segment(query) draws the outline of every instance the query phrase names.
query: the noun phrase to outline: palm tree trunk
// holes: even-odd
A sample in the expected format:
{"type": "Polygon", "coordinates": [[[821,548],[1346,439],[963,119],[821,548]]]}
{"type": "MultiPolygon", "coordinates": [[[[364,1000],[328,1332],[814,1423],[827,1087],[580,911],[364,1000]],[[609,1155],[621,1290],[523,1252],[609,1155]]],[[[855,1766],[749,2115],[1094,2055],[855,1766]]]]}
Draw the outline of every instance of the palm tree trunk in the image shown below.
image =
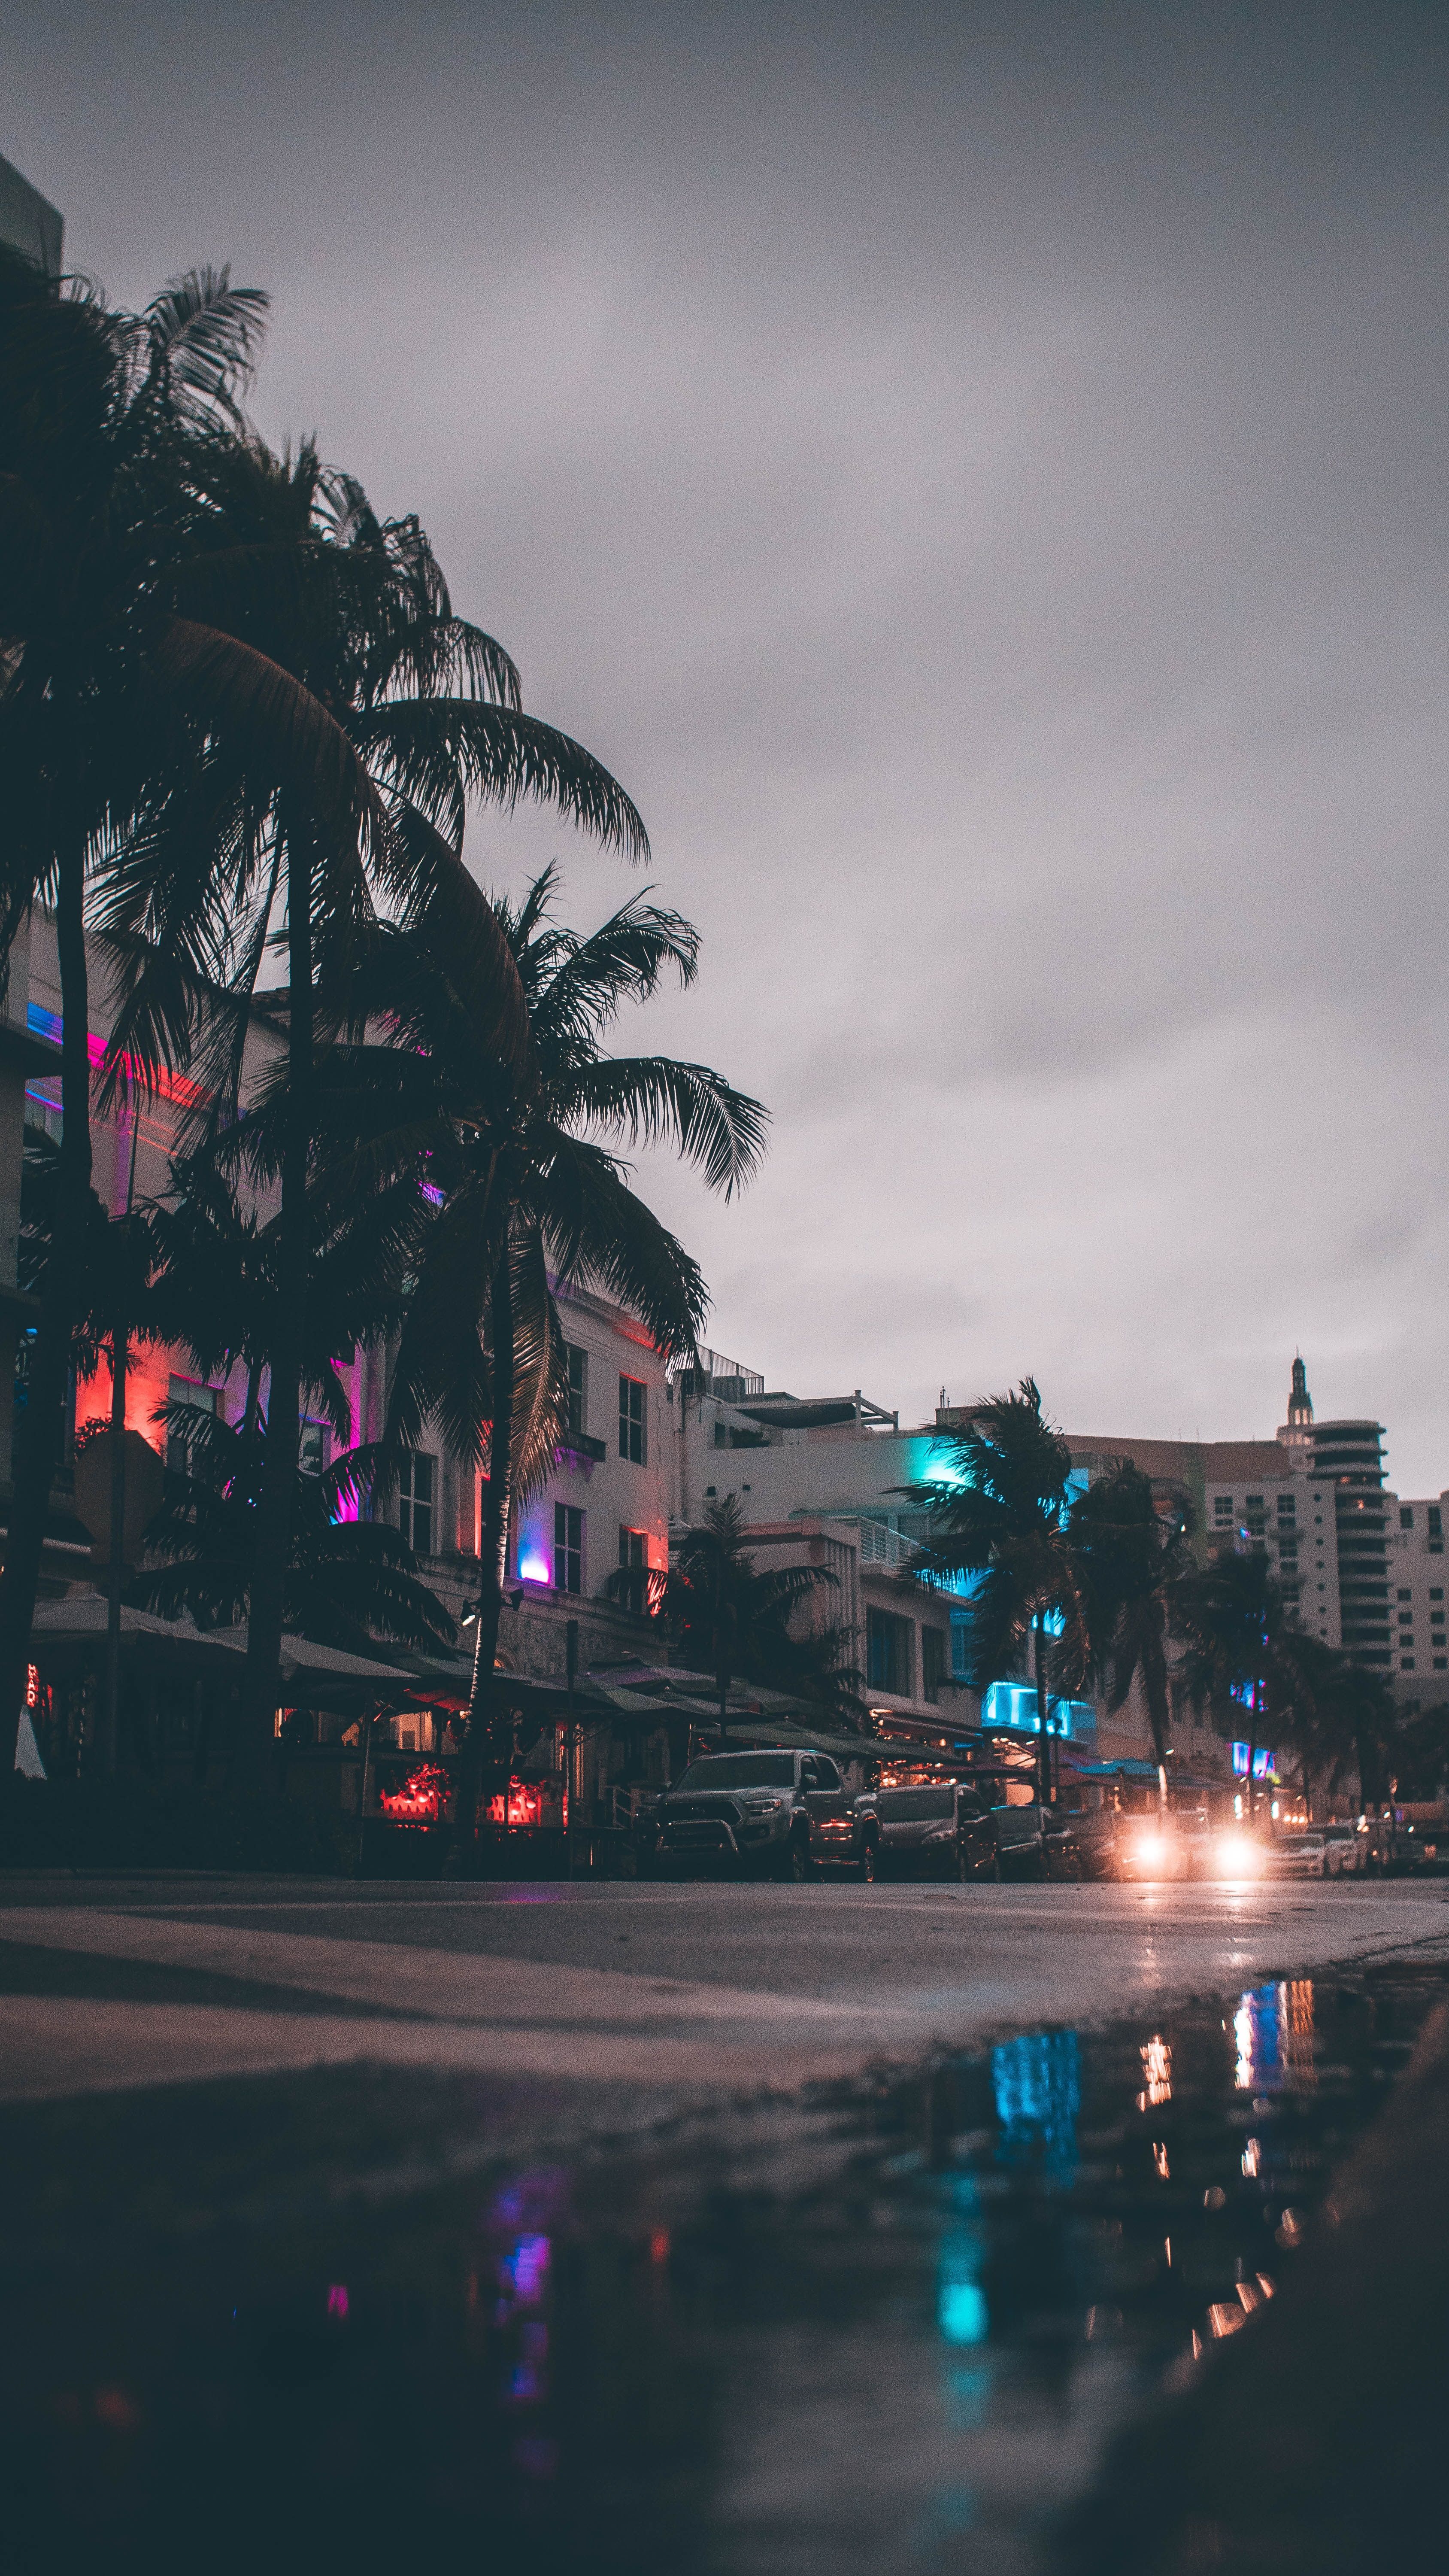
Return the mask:
{"type": "Polygon", "coordinates": [[[107,1637],[105,1678],[103,1767],[108,1774],[117,1771],[119,1755],[121,1678],[121,1618],[124,1565],[124,1534],[126,1483],[125,1425],[128,1336],[118,1321],[112,1328],[112,1389],[110,1415],[110,1559],[107,1584],[107,1637]]]}
{"type": "Polygon", "coordinates": [[[53,1233],[40,1294],[40,1312],[22,1420],[18,1423],[3,1573],[0,1577],[0,1800],[10,1793],[52,1483],[60,1461],[74,1330],[78,1317],[92,1168],[88,1026],[88,972],[84,920],[85,843],[79,839],[58,853],[56,926],[63,1016],[61,1078],[63,1115],[53,1233]]]}
{"type": "Polygon", "coordinates": [[[490,1333],[493,1391],[493,1406],[480,1555],[480,1598],[475,1629],[474,1664],[468,1712],[467,1736],[457,1780],[455,1827],[464,1868],[470,1870],[475,1864],[478,1809],[486,1780],[501,1769],[506,1792],[507,1754],[496,1739],[501,1731],[495,1711],[494,1675],[502,1605],[507,1578],[511,1505],[514,1332],[510,1246],[506,1233],[490,1288],[490,1333]]]}
{"type": "Polygon", "coordinates": [[[301,1369],[308,1280],[307,1191],[310,1153],[314,1007],[311,908],[311,843],[306,833],[294,832],[288,838],[288,952],[289,956],[288,1121],[284,1146],[278,1252],[278,1310],[270,1361],[270,1380],[251,1593],[238,1775],[254,1791],[267,1787],[278,1697],[281,1644],[299,1462],[301,1369]]]}

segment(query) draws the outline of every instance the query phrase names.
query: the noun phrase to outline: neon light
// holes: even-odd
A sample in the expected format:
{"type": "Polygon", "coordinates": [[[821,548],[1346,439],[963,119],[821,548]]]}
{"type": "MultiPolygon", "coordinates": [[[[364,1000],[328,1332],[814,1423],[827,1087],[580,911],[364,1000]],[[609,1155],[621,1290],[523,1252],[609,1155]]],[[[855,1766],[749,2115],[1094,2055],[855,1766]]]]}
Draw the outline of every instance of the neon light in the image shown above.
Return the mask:
{"type": "Polygon", "coordinates": [[[327,2298],[327,2314],[345,2321],[349,2314],[350,2305],[348,2287],[343,2284],[333,2284],[328,2287],[327,2298]]]}
{"type": "Polygon", "coordinates": [[[521,1580],[547,1585],[552,1583],[552,1570],[550,1558],[544,1551],[542,1544],[537,1538],[529,1537],[520,1553],[519,1570],[521,1580]]]}
{"type": "MultiPolygon", "coordinates": [[[[185,1107],[194,1107],[208,1103],[212,1095],[184,1076],[159,1066],[149,1078],[143,1075],[132,1055],[122,1053],[118,1060],[127,1081],[142,1090],[185,1107]]],[[[27,1025],[31,1032],[59,1045],[63,1042],[63,1017],[33,1002],[27,1005],[27,1025]]],[[[107,1051],[107,1040],[88,1032],[87,1047],[89,1064],[94,1072],[104,1064],[107,1051]]]]}
{"type": "MultiPolygon", "coordinates": [[[[1274,1777],[1276,1768],[1276,1755],[1271,1748],[1255,1747],[1253,1753],[1252,1770],[1254,1780],[1264,1781],[1274,1777]]],[[[1243,1778],[1247,1777],[1249,1749],[1247,1741],[1233,1740],[1231,1747],[1232,1770],[1235,1776],[1243,1778]]]]}
{"type": "Polygon", "coordinates": [[[938,2298],[938,2322],[943,2339],[956,2346],[979,2344],[986,2339],[990,2327],[985,2295],[979,2284],[972,2280],[944,2279],[940,2282],[938,2298]]]}
{"type": "Polygon", "coordinates": [[[487,1812],[489,1822],[496,1825],[514,1827],[539,1827],[542,1822],[542,1790],[538,1785],[511,1778],[506,1795],[499,1793],[490,1799],[487,1812]]]}
{"type": "Polygon", "coordinates": [[[515,2300],[523,2304],[537,2304],[545,2286],[551,2258],[551,2239],[545,2234],[529,2234],[518,2237],[500,2268],[500,2285],[511,2291],[515,2300]]]}
{"type": "MultiPolygon", "coordinates": [[[[1034,1734],[1040,1733],[1036,1690],[1033,1684],[994,1682],[983,1695],[981,1721],[984,1730],[999,1728],[1034,1734]]],[[[1051,1736],[1078,1739],[1095,1732],[1096,1712],[1093,1702],[1055,1698],[1048,1703],[1048,1731],[1051,1736]]]]}
{"type": "Polygon", "coordinates": [[[422,1828],[438,1824],[442,1819],[448,1788],[448,1773],[437,1764],[424,1764],[408,1776],[403,1791],[380,1793],[380,1807],[391,1823],[410,1828],[422,1828]]]}

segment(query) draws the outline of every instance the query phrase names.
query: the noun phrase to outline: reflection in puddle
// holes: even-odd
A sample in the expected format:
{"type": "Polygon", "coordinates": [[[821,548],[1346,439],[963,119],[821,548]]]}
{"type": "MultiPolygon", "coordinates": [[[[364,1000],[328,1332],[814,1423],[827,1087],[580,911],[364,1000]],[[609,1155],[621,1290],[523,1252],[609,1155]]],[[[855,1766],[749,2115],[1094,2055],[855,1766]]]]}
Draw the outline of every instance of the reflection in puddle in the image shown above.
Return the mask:
{"type": "Polygon", "coordinates": [[[403,2201],[359,2199],[284,2228],[245,2217],[181,2242],[151,2210],[127,2239],[57,2272],[10,2255],[0,2409],[12,2564],[400,2568],[439,2552],[494,2575],[781,2575],[969,2568],[977,2576],[1050,2567],[1052,2518],[1089,2480],[1103,2443],[1142,2397],[1216,2341],[1248,2331],[1291,2265],[1327,2172],[1377,2105],[1440,1981],[1400,1972],[1344,1983],[1271,1980],[1217,2006],[1197,2005],[1100,2033],[1034,2032],[839,2108],[828,2142],[777,2191],[779,2129],[729,2146],[519,2168],[403,2201]]]}

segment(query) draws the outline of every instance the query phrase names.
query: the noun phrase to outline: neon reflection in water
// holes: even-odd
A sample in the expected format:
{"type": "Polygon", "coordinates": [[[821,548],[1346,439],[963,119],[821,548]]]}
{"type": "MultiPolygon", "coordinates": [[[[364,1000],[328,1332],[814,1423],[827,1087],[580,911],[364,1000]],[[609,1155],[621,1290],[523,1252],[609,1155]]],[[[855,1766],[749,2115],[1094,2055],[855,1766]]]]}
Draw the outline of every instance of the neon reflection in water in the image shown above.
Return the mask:
{"type": "Polygon", "coordinates": [[[510,2447],[514,2465],[528,2477],[551,2477],[558,2467],[558,2447],[552,2431],[549,2299],[553,2261],[554,2234],[563,2194],[563,2177],[544,2170],[520,2178],[497,2195],[488,2214],[488,2232],[495,2246],[492,2328],[500,2365],[499,2396],[519,2423],[510,2447]]]}
{"type": "Polygon", "coordinates": [[[992,2078],[996,2113],[1002,2132],[997,2151],[998,2161],[1010,2165],[1035,2163],[1055,2179],[1068,2180],[1076,2168],[1076,2123],[1080,2108],[1080,2054],[1077,2032],[1069,2030],[1027,2035],[998,2045],[992,2052],[992,2078]]]}
{"type": "MultiPolygon", "coordinates": [[[[985,2257],[985,2247],[980,2227],[958,2222],[944,2230],[940,2249],[937,2279],[937,2322],[943,2340],[953,2347],[969,2347],[985,2342],[989,2332],[989,2314],[986,2296],[980,2277],[985,2257]]],[[[974,2199],[969,2181],[964,2190],[974,2199]]]]}
{"type": "Polygon", "coordinates": [[[1314,1989],[1310,1980],[1279,1980],[1242,1993],[1233,2021],[1236,2090],[1269,2095],[1289,2083],[1302,2085],[1314,2082],[1314,1989]]]}

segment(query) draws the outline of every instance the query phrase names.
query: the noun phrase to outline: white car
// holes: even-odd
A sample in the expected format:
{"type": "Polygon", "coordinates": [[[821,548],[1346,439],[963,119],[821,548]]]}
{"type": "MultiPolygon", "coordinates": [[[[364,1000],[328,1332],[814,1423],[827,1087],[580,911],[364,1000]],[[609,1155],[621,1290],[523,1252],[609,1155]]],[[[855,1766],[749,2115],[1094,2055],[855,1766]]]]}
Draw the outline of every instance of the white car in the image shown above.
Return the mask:
{"type": "Polygon", "coordinates": [[[1368,1838],[1351,1823],[1324,1826],[1322,1831],[1326,1854],[1331,1874],[1337,1876],[1364,1874],[1368,1864],[1368,1838]]]}
{"type": "Polygon", "coordinates": [[[1324,1879],[1339,1874],[1339,1865],[1331,1858],[1324,1831],[1315,1830],[1293,1833],[1274,1840],[1267,1852],[1268,1875],[1277,1878],[1315,1877],[1324,1879]]]}

